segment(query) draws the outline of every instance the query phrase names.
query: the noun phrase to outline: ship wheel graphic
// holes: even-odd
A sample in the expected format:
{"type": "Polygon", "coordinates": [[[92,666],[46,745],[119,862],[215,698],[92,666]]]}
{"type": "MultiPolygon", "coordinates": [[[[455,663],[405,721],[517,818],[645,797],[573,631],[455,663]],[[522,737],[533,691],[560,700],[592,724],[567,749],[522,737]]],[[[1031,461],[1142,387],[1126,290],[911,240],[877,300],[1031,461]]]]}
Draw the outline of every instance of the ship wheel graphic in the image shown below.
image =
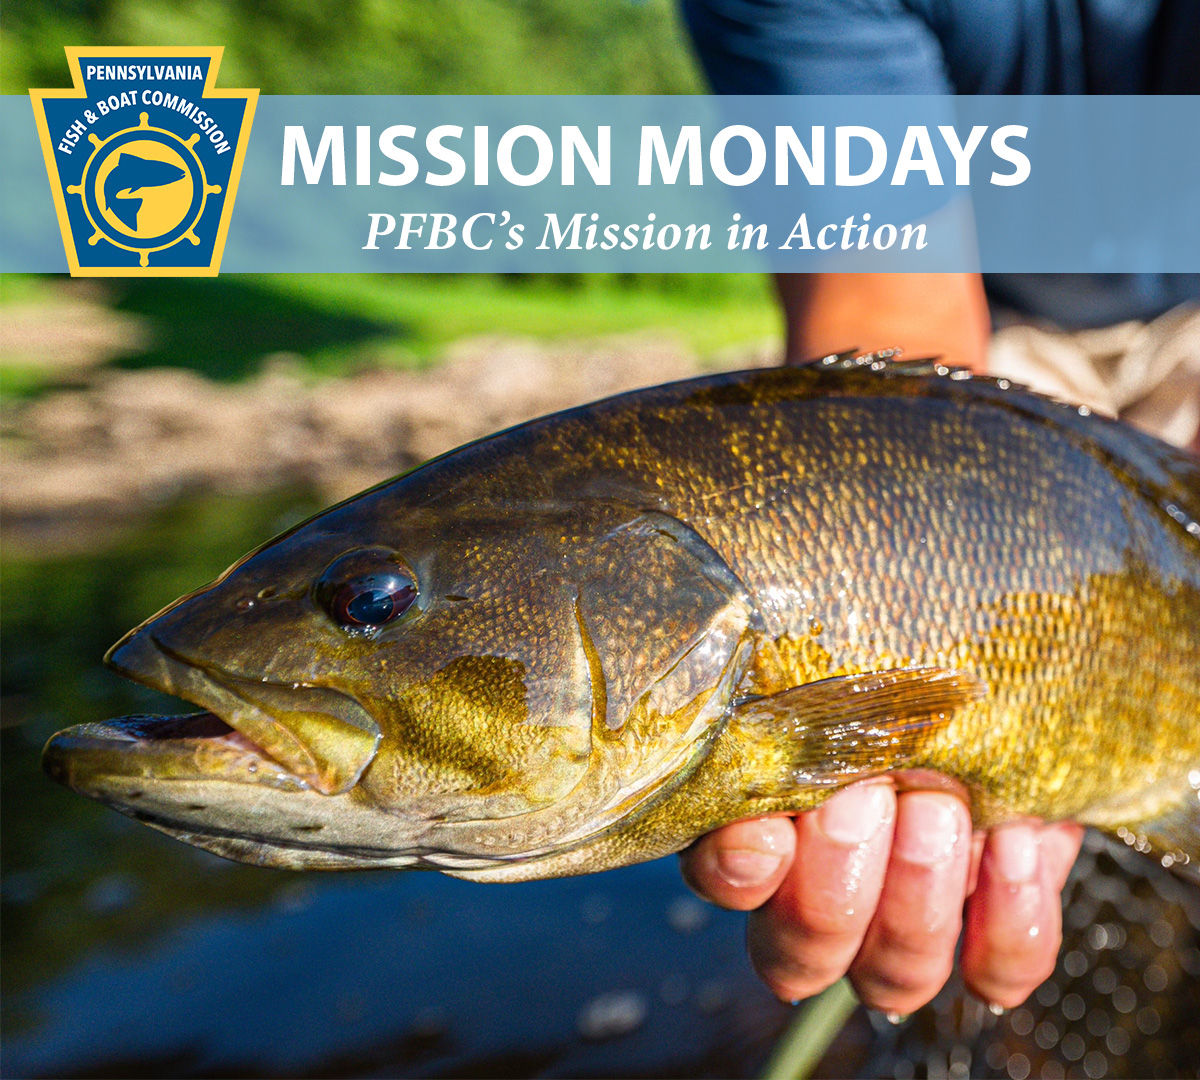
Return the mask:
{"type": "Polygon", "coordinates": [[[87,242],[93,246],[103,239],[117,247],[138,254],[141,267],[148,267],[150,255],[186,240],[195,246],[202,242],[193,230],[203,213],[208,196],[222,192],[221,186],[207,184],[203,166],[193,147],[201,137],[198,131],[185,140],[170,131],[150,126],[147,113],[142,112],[138,126],[121,130],[102,140],[94,134],[88,135],[95,148],[85,165],[80,183],[66,187],[68,193],[81,196],[83,209],[95,232],[87,242]]]}

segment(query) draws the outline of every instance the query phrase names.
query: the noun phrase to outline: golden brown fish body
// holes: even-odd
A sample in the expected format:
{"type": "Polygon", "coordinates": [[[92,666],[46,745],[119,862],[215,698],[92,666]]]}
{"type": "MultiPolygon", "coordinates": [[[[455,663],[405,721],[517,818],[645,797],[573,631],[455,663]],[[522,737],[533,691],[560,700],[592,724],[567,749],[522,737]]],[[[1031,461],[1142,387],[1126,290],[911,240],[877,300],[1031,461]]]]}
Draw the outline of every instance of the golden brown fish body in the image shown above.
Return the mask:
{"type": "Polygon", "coordinates": [[[1178,861],[1200,857],[1200,468],[1181,452],[1124,426],[992,382],[913,363],[867,359],[702,378],[630,394],[532,422],[463,448],[314,517],[130,633],[109,655],[117,670],[198,703],[222,719],[134,718],[66,730],[47,746],[47,769],[70,785],[200,846],[248,861],[288,866],[423,865],[482,879],[516,879],[603,869],[677,850],[705,831],[736,818],[815,805],[839,786],[866,775],[901,770],[911,785],[951,783],[969,800],[978,826],[1018,817],[1071,818],[1144,840],[1178,861]]]}

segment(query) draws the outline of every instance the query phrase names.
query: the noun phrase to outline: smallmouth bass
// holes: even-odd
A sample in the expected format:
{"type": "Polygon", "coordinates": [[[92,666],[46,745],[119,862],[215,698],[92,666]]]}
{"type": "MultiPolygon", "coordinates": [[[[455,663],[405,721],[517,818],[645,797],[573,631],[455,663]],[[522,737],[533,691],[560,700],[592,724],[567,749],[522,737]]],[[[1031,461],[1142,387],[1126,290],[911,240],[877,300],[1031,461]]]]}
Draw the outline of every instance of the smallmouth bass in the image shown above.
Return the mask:
{"type": "Polygon", "coordinates": [[[1200,465],[1183,452],[1118,423],[980,377],[880,355],[706,377],[634,392],[533,421],[463,447],[316,515],[238,562],[213,584],[174,603],[120,640],[105,658],[119,672],[207,710],[183,717],[138,716],[69,728],[49,740],[43,762],[53,778],[183,840],[239,861],[295,868],[420,867],[480,880],[516,880],[595,871],[672,853],[723,822],[810,807],[861,777],[895,772],[905,786],[950,788],[969,802],[976,828],[1028,816],[1093,824],[1178,863],[1200,862],[1200,465]]]}

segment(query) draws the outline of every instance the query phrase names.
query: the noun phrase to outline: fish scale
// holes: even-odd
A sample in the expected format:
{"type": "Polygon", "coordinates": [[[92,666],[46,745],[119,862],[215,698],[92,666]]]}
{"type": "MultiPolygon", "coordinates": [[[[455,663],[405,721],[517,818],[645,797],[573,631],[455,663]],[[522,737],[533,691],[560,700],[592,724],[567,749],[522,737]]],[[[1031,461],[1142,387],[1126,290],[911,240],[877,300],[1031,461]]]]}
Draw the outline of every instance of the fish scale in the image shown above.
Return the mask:
{"type": "Polygon", "coordinates": [[[767,812],[808,809],[851,780],[889,771],[911,784],[946,775],[981,827],[1020,817],[1073,818],[1126,836],[1179,862],[1200,858],[1200,525],[1200,468],[1182,452],[1119,424],[991,380],[879,356],[708,377],[639,391],[531,422],[454,451],[320,514],[248,556],[213,585],[175,603],[126,637],[109,655],[117,670],[212,710],[299,782],[266,795],[221,754],[201,768],[189,738],[131,735],[118,721],[60,733],[46,748],[47,769],[73,787],[200,846],[247,861],[286,866],[431,866],[481,880],[514,880],[602,869],[675,851],[718,824],[767,812]],[[356,583],[404,581],[402,612],[367,594],[378,623],[346,626],[326,600],[356,583]],[[172,791],[208,787],[217,795],[195,813],[172,791]],[[355,575],[326,582],[350,558],[355,575]]]}

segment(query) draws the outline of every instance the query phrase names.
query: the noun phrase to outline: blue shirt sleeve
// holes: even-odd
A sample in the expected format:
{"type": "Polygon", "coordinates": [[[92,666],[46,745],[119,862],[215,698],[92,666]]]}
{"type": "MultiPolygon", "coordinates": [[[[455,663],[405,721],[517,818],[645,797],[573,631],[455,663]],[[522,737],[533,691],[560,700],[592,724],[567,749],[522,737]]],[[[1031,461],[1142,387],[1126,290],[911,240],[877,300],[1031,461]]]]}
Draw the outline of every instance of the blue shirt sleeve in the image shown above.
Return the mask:
{"type": "Polygon", "coordinates": [[[712,86],[719,94],[940,94],[954,92],[946,74],[941,43],[926,19],[899,0],[682,0],[684,17],[712,86]]]}
{"type": "Polygon", "coordinates": [[[1200,0],[681,0],[684,15],[715,92],[753,94],[1046,94],[1194,92],[1200,87],[1200,0]]]}

